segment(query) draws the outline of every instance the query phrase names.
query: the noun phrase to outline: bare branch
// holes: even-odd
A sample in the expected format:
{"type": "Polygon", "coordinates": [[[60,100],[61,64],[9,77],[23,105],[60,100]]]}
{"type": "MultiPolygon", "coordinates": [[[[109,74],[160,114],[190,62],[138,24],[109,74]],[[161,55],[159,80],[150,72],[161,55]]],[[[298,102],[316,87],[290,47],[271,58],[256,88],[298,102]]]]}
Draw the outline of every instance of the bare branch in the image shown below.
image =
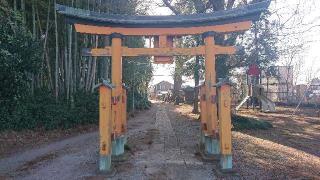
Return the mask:
{"type": "Polygon", "coordinates": [[[175,14],[177,15],[182,13],[180,12],[172,6],[170,2],[167,0],[162,0],[162,1],[165,5],[167,7],[175,14]]]}
{"type": "Polygon", "coordinates": [[[233,6],[235,2],[235,0],[228,0],[227,3],[226,9],[227,7],[227,9],[231,9],[233,6]]]}

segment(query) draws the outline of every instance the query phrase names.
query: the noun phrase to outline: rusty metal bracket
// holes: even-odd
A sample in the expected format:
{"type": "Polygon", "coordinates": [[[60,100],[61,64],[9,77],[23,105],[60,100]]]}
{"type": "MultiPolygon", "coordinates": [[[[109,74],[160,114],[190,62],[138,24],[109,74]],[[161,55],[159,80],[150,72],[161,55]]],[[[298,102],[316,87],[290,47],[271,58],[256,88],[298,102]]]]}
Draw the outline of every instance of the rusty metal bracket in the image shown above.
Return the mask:
{"type": "Polygon", "coordinates": [[[115,96],[117,97],[114,96],[110,99],[112,99],[112,104],[115,105],[120,101],[120,96],[115,96]]]}
{"type": "Polygon", "coordinates": [[[217,102],[217,96],[216,95],[212,95],[211,98],[211,103],[216,104],[217,102]]]}
{"type": "Polygon", "coordinates": [[[206,94],[203,94],[201,97],[204,102],[206,99],[206,94]]]}
{"type": "Polygon", "coordinates": [[[228,85],[232,86],[232,84],[229,79],[230,78],[222,78],[224,79],[220,78],[219,77],[219,82],[213,85],[212,87],[220,87],[224,85],[228,85]]]}
{"type": "Polygon", "coordinates": [[[207,124],[205,123],[202,124],[202,129],[206,131],[207,129],[207,124]]]}

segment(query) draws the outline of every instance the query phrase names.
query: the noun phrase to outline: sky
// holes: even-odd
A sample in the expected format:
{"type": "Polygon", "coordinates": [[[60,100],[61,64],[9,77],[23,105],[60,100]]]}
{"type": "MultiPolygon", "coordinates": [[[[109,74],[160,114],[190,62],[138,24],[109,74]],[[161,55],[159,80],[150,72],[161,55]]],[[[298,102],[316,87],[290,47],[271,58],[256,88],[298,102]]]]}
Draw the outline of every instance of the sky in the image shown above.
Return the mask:
{"type": "MultiPolygon", "coordinates": [[[[304,33],[299,35],[297,39],[293,40],[296,42],[300,42],[302,41],[307,42],[302,52],[295,59],[296,62],[300,61],[302,65],[300,67],[300,71],[296,70],[295,72],[299,77],[297,81],[297,84],[306,83],[308,75],[314,77],[320,77],[320,52],[319,54],[320,46],[320,0],[274,0],[270,7],[271,12],[277,11],[276,15],[275,15],[270,18],[279,18],[282,23],[286,23],[288,27],[294,28],[287,31],[291,33],[296,32],[307,31],[304,33]],[[300,19],[304,25],[302,26],[298,23],[299,19],[290,18],[297,9],[300,9],[297,13],[301,14],[302,19],[300,19]]],[[[171,75],[174,69],[174,65],[173,64],[169,65],[154,65],[154,75],[152,79],[151,84],[155,84],[163,80],[173,83],[173,79],[171,75]]],[[[159,4],[162,4],[160,0],[150,0],[153,4],[148,13],[150,15],[169,15],[173,13],[167,8],[165,7],[159,7],[159,4]]],[[[278,65],[284,65],[286,60],[285,57],[280,57],[279,62],[275,63],[278,65]]],[[[186,85],[193,85],[193,81],[185,79],[186,81],[186,85]]],[[[281,46],[286,46],[286,44],[281,44],[281,46]]]]}

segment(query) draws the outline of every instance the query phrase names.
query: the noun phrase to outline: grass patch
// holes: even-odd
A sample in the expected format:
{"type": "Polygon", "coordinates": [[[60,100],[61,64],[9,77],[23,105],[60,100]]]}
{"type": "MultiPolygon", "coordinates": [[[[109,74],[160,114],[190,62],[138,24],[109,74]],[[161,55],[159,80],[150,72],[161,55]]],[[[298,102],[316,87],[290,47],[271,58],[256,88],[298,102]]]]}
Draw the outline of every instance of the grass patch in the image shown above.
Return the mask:
{"type": "Polygon", "coordinates": [[[272,124],[264,120],[259,119],[255,118],[247,117],[236,115],[233,114],[232,117],[232,122],[233,126],[232,130],[237,130],[235,131],[244,130],[259,130],[257,129],[266,130],[272,128],[273,128],[272,124]]]}

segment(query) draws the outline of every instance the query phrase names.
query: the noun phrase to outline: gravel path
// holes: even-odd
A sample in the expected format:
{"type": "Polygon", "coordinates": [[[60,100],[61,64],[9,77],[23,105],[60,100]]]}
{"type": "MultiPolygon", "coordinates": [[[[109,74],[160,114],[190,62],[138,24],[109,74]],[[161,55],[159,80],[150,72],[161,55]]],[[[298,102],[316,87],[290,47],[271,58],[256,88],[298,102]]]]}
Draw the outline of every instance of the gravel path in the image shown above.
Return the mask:
{"type": "MultiPolygon", "coordinates": [[[[172,125],[174,117],[168,116],[168,105],[163,104],[156,105],[155,119],[154,123],[147,125],[144,124],[145,133],[132,135],[136,137],[140,135],[140,138],[133,138],[129,139],[129,145],[132,147],[134,155],[130,157],[129,161],[123,164],[118,164],[118,168],[119,169],[117,176],[113,179],[215,179],[211,165],[206,165],[195,157],[196,146],[196,142],[191,141],[195,138],[188,141],[190,146],[192,147],[194,151],[186,151],[180,142],[181,136],[176,133],[175,124],[172,125]]],[[[184,134],[185,138],[191,134],[184,134]]]]}

